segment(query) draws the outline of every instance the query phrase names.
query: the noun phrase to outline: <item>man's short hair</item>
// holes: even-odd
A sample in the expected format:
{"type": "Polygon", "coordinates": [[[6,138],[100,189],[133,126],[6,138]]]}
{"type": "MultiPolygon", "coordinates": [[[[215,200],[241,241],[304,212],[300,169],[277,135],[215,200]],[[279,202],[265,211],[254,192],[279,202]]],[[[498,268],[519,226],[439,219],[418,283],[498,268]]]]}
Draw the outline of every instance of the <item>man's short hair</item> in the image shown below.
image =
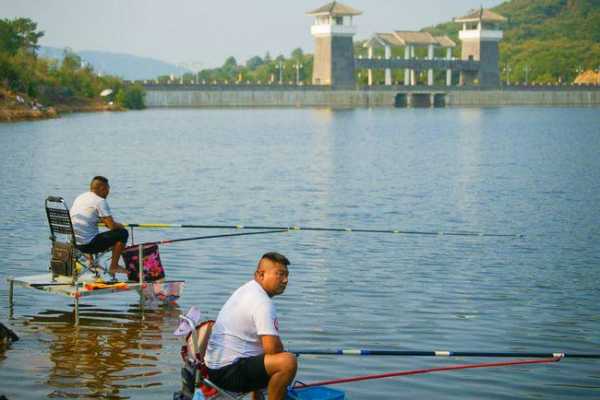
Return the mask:
{"type": "Polygon", "coordinates": [[[93,186],[94,182],[97,181],[101,182],[106,185],[110,184],[109,183],[107,178],[103,176],[94,176],[90,183],[90,186],[93,186]]]}
{"type": "Polygon", "coordinates": [[[286,266],[290,265],[290,261],[283,255],[279,253],[275,252],[269,252],[262,255],[261,260],[263,259],[267,259],[275,263],[277,263],[286,266]]]}

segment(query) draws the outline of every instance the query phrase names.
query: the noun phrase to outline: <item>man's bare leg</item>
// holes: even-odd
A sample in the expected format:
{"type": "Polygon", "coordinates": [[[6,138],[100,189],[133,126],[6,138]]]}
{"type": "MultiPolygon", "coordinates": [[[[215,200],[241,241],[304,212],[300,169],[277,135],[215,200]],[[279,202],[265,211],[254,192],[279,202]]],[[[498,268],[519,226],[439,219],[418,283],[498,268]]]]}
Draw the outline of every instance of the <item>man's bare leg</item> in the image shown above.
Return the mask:
{"type": "Polygon", "coordinates": [[[268,388],[268,400],[283,400],[286,393],[287,386],[290,385],[295,376],[297,369],[297,359],[292,353],[284,352],[283,353],[271,354],[266,354],[264,359],[265,364],[265,368],[270,377],[268,388]]]}
{"type": "Polygon", "coordinates": [[[112,253],[111,264],[109,270],[110,274],[122,273],[126,273],[126,270],[118,265],[118,262],[123,251],[125,247],[125,243],[119,241],[112,247],[112,253]]]}
{"type": "Polygon", "coordinates": [[[88,261],[88,265],[90,269],[92,269],[96,267],[94,260],[94,258],[92,254],[86,254],[86,257],[88,261]]]}

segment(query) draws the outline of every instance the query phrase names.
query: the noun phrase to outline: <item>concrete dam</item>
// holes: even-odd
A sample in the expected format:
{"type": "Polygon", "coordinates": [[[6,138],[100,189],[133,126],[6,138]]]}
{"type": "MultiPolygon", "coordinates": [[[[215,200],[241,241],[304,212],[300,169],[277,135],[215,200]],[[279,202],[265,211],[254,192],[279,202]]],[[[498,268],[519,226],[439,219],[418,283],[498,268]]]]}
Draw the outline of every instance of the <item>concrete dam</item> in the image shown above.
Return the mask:
{"type": "Polygon", "coordinates": [[[600,86],[550,86],[514,87],[490,89],[475,87],[438,87],[424,86],[398,87],[388,86],[353,89],[337,89],[314,85],[301,86],[291,85],[245,85],[157,84],[144,84],[146,92],[146,106],[151,107],[331,107],[335,108],[356,107],[405,107],[486,106],[600,106],[600,86]]]}

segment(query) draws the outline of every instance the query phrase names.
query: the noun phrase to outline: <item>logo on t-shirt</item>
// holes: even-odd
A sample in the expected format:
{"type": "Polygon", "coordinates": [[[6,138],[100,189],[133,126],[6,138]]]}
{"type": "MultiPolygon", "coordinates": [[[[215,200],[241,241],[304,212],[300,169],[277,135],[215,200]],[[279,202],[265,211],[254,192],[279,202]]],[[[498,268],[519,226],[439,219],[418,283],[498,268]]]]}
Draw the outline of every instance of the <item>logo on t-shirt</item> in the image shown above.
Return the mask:
{"type": "Polygon", "coordinates": [[[279,323],[277,318],[276,317],[273,321],[274,327],[277,332],[279,332],[279,323]]]}

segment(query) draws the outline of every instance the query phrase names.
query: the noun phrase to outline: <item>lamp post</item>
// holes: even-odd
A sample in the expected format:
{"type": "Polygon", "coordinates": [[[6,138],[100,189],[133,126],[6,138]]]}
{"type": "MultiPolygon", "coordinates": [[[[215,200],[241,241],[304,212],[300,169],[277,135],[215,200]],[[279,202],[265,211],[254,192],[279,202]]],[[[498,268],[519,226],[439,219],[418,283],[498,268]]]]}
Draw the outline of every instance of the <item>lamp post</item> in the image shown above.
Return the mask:
{"type": "Polygon", "coordinates": [[[282,84],[283,80],[283,63],[284,62],[280,61],[279,62],[276,66],[276,67],[279,71],[279,84],[282,84]]]}
{"type": "Polygon", "coordinates": [[[504,66],[504,71],[506,74],[505,80],[506,86],[510,86],[510,75],[511,69],[509,64],[507,63],[505,67],[504,66]]]}
{"type": "Polygon", "coordinates": [[[296,85],[299,85],[300,83],[300,69],[304,68],[303,67],[303,64],[299,62],[295,64],[296,72],[296,85]]]}

